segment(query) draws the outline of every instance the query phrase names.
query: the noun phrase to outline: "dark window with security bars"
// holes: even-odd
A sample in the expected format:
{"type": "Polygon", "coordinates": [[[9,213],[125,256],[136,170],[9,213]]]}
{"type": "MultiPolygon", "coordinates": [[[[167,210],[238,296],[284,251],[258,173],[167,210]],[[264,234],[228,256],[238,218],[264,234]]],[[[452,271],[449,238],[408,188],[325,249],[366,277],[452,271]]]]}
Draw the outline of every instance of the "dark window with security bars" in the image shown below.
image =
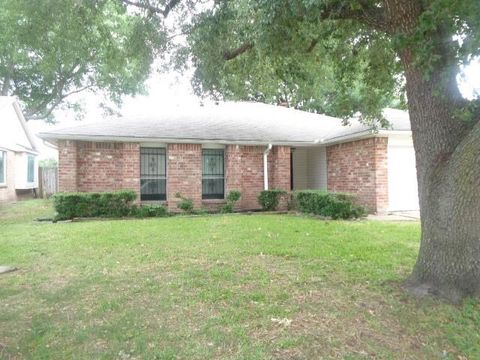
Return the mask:
{"type": "Polygon", "coordinates": [[[140,158],[141,162],[141,180],[140,178],[141,186],[140,192],[141,196],[141,200],[166,200],[166,148],[141,148],[141,154],[140,158]]]}
{"type": "Polygon", "coordinates": [[[224,149],[203,149],[202,154],[202,199],[224,199],[224,149]]]}

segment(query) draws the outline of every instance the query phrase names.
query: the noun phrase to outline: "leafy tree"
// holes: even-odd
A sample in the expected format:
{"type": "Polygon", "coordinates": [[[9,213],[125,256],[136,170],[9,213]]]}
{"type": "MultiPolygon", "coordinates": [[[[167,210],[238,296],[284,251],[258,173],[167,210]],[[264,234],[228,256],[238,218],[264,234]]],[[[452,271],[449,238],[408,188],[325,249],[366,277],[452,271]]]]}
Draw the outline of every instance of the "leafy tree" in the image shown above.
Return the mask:
{"type": "MultiPolygon", "coordinates": [[[[122,94],[135,94],[141,91],[143,82],[149,75],[153,60],[165,48],[166,40],[162,21],[158,18],[141,17],[127,11],[127,5],[118,1],[106,0],[44,0],[40,1],[20,0],[3,0],[0,9],[0,95],[16,95],[26,107],[25,112],[28,119],[53,119],[52,113],[54,109],[63,104],[68,104],[67,100],[70,95],[86,90],[105,92],[110,99],[119,104],[122,94]]],[[[79,104],[71,103],[68,105],[77,110],[79,104]]]]}
{"type": "Polygon", "coordinates": [[[285,101],[298,108],[348,117],[360,110],[364,121],[371,123],[381,118],[381,109],[394,98],[406,93],[416,155],[422,230],[421,245],[416,265],[407,283],[414,294],[431,293],[452,301],[458,301],[467,296],[480,296],[480,140],[479,101],[462,99],[457,83],[458,69],[480,53],[480,2],[476,0],[234,0],[197,1],[191,0],[46,0],[39,2],[5,0],[0,12],[0,88],[3,94],[15,94],[24,101],[31,116],[46,116],[71,93],[86,88],[106,90],[115,101],[122,93],[133,94],[140,90],[155,55],[178,35],[186,35],[188,45],[175,48],[176,69],[181,69],[189,62],[195,67],[193,85],[198,93],[219,98],[250,99],[273,103],[285,101]],[[174,11],[175,24],[166,26],[165,16],[174,11]]]}
{"type": "Polygon", "coordinates": [[[213,7],[196,16],[186,26],[188,45],[179,54],[189,53],[195,69],[194,85],[198,92],[212,96],[237,99],[257,99],[268,102],[291,101],[296,107],[324,111],[347,117],[360,110],[366,122],[381,118],[381,110],[392,96],[406,92],[416,154],[422,230],[421,246],[416,265],[407,283],[407,288],[416,294],[430,293],[452,301],[458,301],[466,296],[480,296],[480,129],[478,100],[468,101],[461,96],[457,83],[458,69],[480,53],[480,0],[426,0],[288,0],[284,1],[262,0],[239,0],[235,1],[216,1],[213,7]]]}
{"type": "Polygon", "coordinates": [[[188,46],[195,68],[193,85],[197,94],[232,100],[253,100],[271,103],[285,103],[299,109],[347,117],[360,110],[366,115],[370,115],[400,99],[403,92],[400,74],[401,66],[387,36],[378,33],[373,36],[370,30],[361,28],[351,21],[340,28],[335,21],[319,21],[318,15],[296,3],[289,6],[273,1],[268,2],[237,1],[221,3],[194,19],[189,29],[188,46]],[[384,67],[385,62],[391,63],[391,67],[384,67]],[[379,73],[376,68],[383,68],[379,73]]]}

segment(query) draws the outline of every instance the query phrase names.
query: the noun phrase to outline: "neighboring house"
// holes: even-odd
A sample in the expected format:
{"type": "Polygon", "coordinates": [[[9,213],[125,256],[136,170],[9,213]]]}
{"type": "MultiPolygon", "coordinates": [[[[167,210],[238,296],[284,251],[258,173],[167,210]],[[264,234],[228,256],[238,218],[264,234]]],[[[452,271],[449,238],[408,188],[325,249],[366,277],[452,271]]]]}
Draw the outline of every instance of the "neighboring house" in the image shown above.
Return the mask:
{"type": "Polygon", "coordinates": [[[15,201],[21,198],[28,197],[33,197],[35,188],[38,188],[38,161],[37,157],[38,153],[34,139],[28,128],[19,105],[14,97],[0,97],[0,120],[1,124],[0,139],[0,202],[4,202],[15,201]]]}
{"type": "Polygon", "coordinates": [[[149,117],[130,118],[86,124],[38,134],[41,138],[56,143],[59,151],[59,191],[104,191],[120,189],[131,189],[137,192],[141,201],[164,201],[172,211],[176,211],[176,193],[193,200],[196,207],[219,207],[230,190],[236,189],[243,192],[238,209],[258,209],[257,195],[264,189],[277,188],[288,190],[320,189],[353,193],[371,212],[384,213],[389,211],[412,210],[418,209],[415,161],[408,115],[403,111],[387,109],[384,115],[392,124],[392,129],[375,132],[353,119],[351,126],[343,126],[340,119],[277,106],[254,103],[227,103],[219,105],[202,107],[149,117]]]}

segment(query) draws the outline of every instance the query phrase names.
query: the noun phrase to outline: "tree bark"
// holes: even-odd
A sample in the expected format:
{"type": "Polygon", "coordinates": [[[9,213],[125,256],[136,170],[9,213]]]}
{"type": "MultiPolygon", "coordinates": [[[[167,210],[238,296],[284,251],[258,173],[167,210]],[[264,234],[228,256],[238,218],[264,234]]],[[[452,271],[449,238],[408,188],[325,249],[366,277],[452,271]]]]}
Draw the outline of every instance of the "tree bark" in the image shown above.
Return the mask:
{"type": "MultiPolygon", "coordinates": [[[[399,53],[405,69],[407,95],[413,140],[416,156],[418,185],[422,231],[420,248],[416,264],[412,273],[406,283],[406,289],[416,296],[433,295],[457,303],[467,296],[480,296],[480,122],[476,119],[470,123],[460,120],[455,112],[465,103],[460,94],[456,81],[457,70],[452,66],[451,55],[445,44],[452,40],[439,33],[437,55],[441,55],[441,59],[429,78],[425,78],[424,73],[415,67],[412,54],[414,49],[400,49],[399,53]]],[[[396,26],[407,31],[416,15],[410,12],[406,18],[410,23],[400,24],[400,19],[396,26]]],[[[409,1],[398,1],[404,4],[409,1]]]]}
{"type": "Polygon", "coordinates": [[[470,129],[454,117],[453,109],[447,100],[434,95],[433,88],[434,84],[423,81],[420,76],[407,72],[407,93],[409,100],[409,110],[416,158],[422,232],[420,249],[416,265],[411,276],[407,282],[407,289],[416,295],[432,294],[456,303],[466,296],[480,296],[480,126],[479,122],[470,129]]]}

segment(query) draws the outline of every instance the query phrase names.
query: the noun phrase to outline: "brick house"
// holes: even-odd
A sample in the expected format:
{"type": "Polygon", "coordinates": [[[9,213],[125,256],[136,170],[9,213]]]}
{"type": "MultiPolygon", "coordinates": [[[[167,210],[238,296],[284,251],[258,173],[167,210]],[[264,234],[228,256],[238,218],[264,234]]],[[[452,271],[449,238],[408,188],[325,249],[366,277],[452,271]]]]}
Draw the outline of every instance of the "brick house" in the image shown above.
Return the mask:
{"type": "Polygon", "coordinates": [[[34,191],[38,186],[38,149],[33,137],[28,128],[20,107],[17,101],[14,97],[4,96],[0,96],[0,118],[2,126],[0,133],[0,203],[15,201],[25,198],[30,198],[34,197],[34,191]]]}
{"type": "Polygon", "coordinates": [[[387,109],[384,114],[391,124],[391,129],[376,132],[354,120],[347,126],[342,126],[341,119],[276,106],[253,103],[226,103],[221,105],[202,107],[149,117],[103,121],[41,133],[40,137],[57,145],[59,152],[59,191],[106,191],[122,189],[131,189],[137,192],[141,202],[163,202],[173,211],[177,210],[175,193],[194,200],[195,207],[215,208],[221,205],[230,190],[239,190],[243,193],[237,209],[258,209],[257,195],[264,189],[275,188],[287,190],[320,189],[353,193],[372,213],[384,213],[389,211],[418,209],[415,161],[408,115],[403,111],[387,109]]]}

